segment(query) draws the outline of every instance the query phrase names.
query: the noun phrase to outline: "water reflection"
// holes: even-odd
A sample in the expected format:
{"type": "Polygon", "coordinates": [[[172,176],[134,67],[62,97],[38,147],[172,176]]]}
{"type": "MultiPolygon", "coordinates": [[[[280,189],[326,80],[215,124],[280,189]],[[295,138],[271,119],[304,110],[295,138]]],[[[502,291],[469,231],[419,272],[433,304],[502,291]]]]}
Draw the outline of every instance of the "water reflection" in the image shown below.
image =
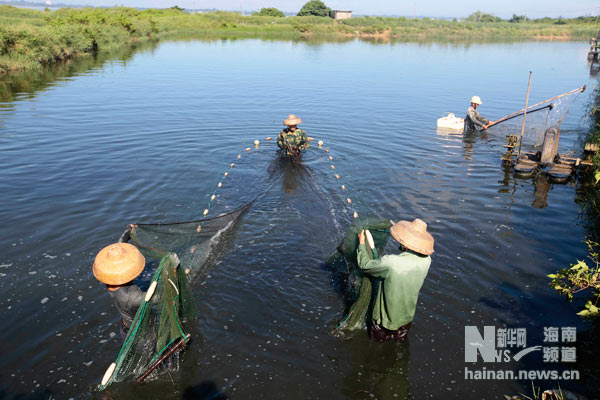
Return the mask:
{"type": "Polygon", "coordinates": [[[293,193],[301,182],[311,177],[312,171],[302,163],[301,158],[284,157],[279,151],[277,156],[268,167],[268,172],[271,179],[276,175],[281,175],[282,184],[283,188],[286,193],[293,193]]]}
{"type": "Polygon", "coordinates": [[[545,174],[539,174],[535,182],[535,187],[533,195],[534,195],[535,199],[532,203],[533,208],[542,209],[547,207],[548,194],[551,187],[550,180],[549,176],[545,174]]]}
{"type": "MultiPolygon", "coordinates": [[[[60,81],[70,80],[69,78],[77,76],[99,69],[106,63],[110,61],[117,61],[123,65],[127,65],[134,55],[142,51],[154,51],[158,45],[158,41],[142,43],[121,48],[117,50],[109,52],[101,52],[89,55],[78,57],[76,59],[43,68],[40,70],[31,70],[6,74],[0,77],[0,102],[12,102],[18,99],[29,99],[33,98],[40,92],[53,87],[60,81]]],[[[14,110],[12,106],[0,104],[0,109],[10,111],[14,110]]]]}
{"type": "Polygon", "coordinates": [[[479,140],[488,140],[488,135],[486,131],[481,132],[477,131],[468,131],[463,133],[463,139],[464,147],[463,154],[463,158],[468,161],[472,160],[473,147],[475,143],[479,140]]]}
{"type": "Polygon", "coordinates": [[[408,372],[410,357],[410,347],[408,338],[401,342],[389,342],[381,343],[371,340],[365,336],[361,343],[355,343],[355,339],[346,341],[346,348],[351,360],[351,367],[343,380],[342,393],[348,398],[359,399],[363,398],[390,399],[406,399],[411,398],[408,377],[408,372]]]}

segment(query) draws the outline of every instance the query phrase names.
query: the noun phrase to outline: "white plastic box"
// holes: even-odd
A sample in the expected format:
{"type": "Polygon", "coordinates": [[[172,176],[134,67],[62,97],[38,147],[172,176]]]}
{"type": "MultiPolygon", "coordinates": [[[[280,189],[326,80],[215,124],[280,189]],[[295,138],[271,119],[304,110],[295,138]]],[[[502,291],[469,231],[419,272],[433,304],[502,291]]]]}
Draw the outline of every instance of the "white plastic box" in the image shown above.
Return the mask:
{"type": "Polygon", "coordinates": [[[450,130],[453,132],[462,133],[464,129],[464,119],[456,117],[453,113],[445,113],[441,118],[437,119],[437,128],[445,130],[450,130]]]}

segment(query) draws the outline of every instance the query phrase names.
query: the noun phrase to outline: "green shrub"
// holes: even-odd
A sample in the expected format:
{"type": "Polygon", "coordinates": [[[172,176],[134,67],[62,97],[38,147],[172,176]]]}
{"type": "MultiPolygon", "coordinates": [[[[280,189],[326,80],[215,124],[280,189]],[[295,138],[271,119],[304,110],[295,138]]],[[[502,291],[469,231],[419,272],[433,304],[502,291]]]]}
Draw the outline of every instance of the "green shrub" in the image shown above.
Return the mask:
{"type": "Polygon", "coordinates": [[[300,11],[298,12],[297,16],[313,16],[328,17],[333,18],[333,14],[332,10],[325,5],[326,4],[319,0],[311,0],[304,4],[300,11]]]}
{"type": "Polygon", "coordinates": [[[258,12],[254,13],[253,15],[261,16],[280,17],[285,17],[285,15],[283,12],[276,8],[263,8],[258,12]]]}

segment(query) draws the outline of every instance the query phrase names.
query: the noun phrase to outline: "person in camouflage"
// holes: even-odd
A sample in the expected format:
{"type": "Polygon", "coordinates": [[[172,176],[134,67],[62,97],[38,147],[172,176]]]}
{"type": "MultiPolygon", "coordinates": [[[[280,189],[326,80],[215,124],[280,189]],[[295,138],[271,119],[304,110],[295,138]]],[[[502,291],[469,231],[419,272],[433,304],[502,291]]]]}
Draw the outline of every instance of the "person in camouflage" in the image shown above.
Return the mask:
{"type": "Polygon", "coordinates": [[[277,138],[277,144],[284,156],[299,157],[301,156],[301,152],[309,147],[309,142],[305,132],[296,126],[302,122],[301,118],[297,117],[293,114],[290,114],[287,119],[284,120],[284,124],[288,127],[282,130],[281,130],[277,138]]]}
{"type": "Polygon", "coordinates": [[[466,132],[471,131],[484,130],[488,128],[490,121],[482,116],[477,110],[478,106],[482,104],[481,100],[479,96],[473,96],[471,99],[471,104],[467,111],[465,119],[465,124],[464,131],[466,132]]]}

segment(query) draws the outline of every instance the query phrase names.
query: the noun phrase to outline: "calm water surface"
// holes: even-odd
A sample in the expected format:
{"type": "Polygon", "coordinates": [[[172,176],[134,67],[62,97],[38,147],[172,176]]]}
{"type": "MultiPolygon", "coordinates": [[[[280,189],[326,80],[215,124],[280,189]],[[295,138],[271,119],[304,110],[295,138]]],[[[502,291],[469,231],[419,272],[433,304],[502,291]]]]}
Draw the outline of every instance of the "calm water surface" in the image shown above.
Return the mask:
{"type": "MultiPolygon", "coordinates": [[[[373,44],[355,41],[323,44],[245,40],[167,42],[108,60],[87,59],[42,76],[31,75],[3,89],[0,110],[0,315],[0,397],[54,395],[58,398],[88,396],[120,349],[117,313],[102,285],[93,278],[91,267],[95,253],[116,240],[127,223],[199,219],[222,173],[240,152],[243,156],[210,212],[212,216],[261,195],[237,228],[222,259],[193,283],[200,314],[196,337],[184,358],[183,369],[142,386],[119,385],[110,391],[112,398],[201,396],[222,389],[229,398],[457,398],[490,399],[529,390],[530,381],[464,381],[464,325],[528,328],[528,346],[541,345],[543,326],[577,326],[581,337],[588,327],[573,313],[577,310],[548,288],[546,275],[584,256],[586,232],[575,197],[575,185],[551,185],[544,209],[533,207],[535,188],[531,180],[516,180],[500,166],[503,136],[462,137],[435,133],[435,120],[445,111],[463,115],[473,94],[483,97],[482,114],[495,119],[523,107],[528,71],[534,72],[530,99],[538,101],[594,81],[588,78],[585,43],[452,44],[373,44]],[[353,219],[344,199],[348,194],[360,215],[396,219],[424,218],[436,240],[436,252],[423,289],[409,342],[403,345],[371,343],[364,332],[342,339],[327,334],[344,309],[343,297],[324,264],[353,219]],[[324,141],[342,178],[336,182],[324,152],[313,147],[305,153],[303,171],[273,162],[276,147],[263,139],[276,135],[289,112],[302,116],[307,134],[324,141]],[[259,151],[244,152],[256,138],[262,141],[259,151]]],[[[580,96],[562,126],[560,153],[573,150],[584,132],[589,91],[580,96]]],[[[555,368],[578,368],[583,378],[560,386],[589,394],[597,392],[597,384],[587,371],[592,365],[580,343],[578,363],[555,368]]],[[[548,368],[536,354],[509,365],[510,369],[548,368]]]]}

